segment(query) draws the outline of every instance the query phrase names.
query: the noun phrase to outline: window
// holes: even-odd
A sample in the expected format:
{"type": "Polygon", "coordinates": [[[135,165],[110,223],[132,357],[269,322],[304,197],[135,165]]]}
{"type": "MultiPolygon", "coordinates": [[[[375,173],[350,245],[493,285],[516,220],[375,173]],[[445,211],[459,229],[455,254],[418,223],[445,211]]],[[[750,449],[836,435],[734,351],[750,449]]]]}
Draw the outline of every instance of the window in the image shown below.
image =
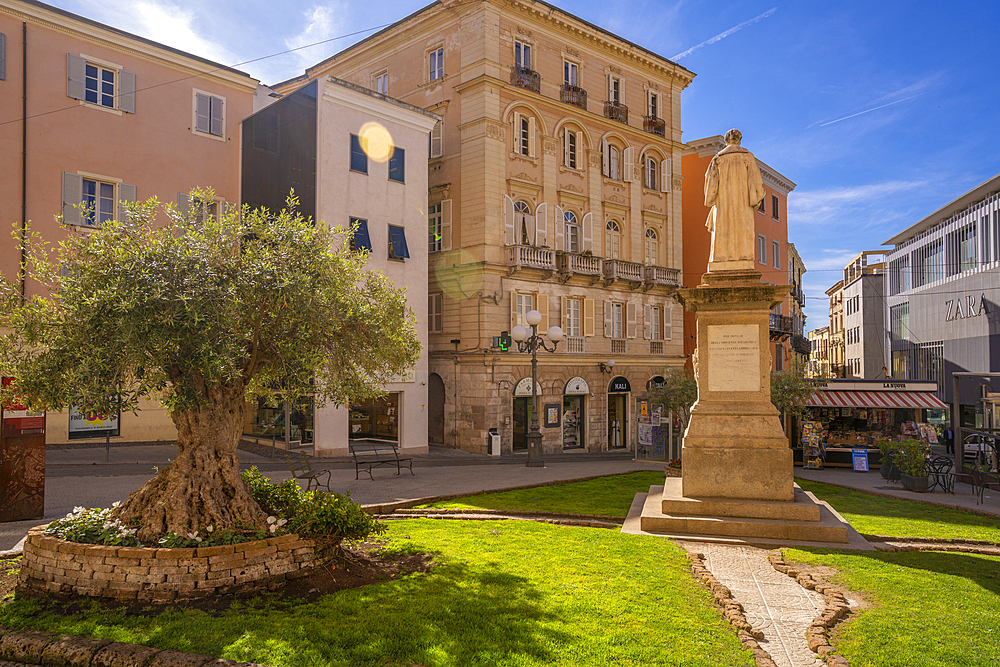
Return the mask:
{"type": "Polygon", "coordinates": [[[443,121],[437,121],[429,136],[429,158],[437,158],[443,156],[443,121]]]}
{"type": "Polygon", "coordinates": [[[115,206],[115,184],[87,179],[82,180],[82,202],[85,208],[83,215],[83,223],[92,226],[96,224],[103,223],[114,218],[115,206]]]}
{"type": "Polygon", "coordinates": [[[761,214],[765,214],[766,212],[765,204],[765,200],[766,199],[762,198],[758,205],[757,210],[757,212],[761,214]]]}
{"type": "Polygon", "coordinates": [[[394,148],[389,160],[388,176],[388,180],[400,183],[405,183],[405,152],[403,148],[394,148]]]}
{"type": "Polygon", "coordinates": [[[618,259],[621,255],[621,230],[618,222],[614,220],[609,220],[606,226],[605,254],[608,259],[618,259]]]}
{"type": "MultiPolygon", "coordinates": [[[[914,287],[919,287],[944,278],[944,245],[942,239],[937,239],[920,248],[913,251],[914,262],[913,279],[914,287]]],[[[891,267],[895,263],[889,263],[891,267]]]]}
{"type": "Polygon", "coordinates": [[[428,240],[429,244],[428,248],[429,252],[434,252],[442,250],[442,220],[441,203],[429,205],[429,229],[428,240]]]}
{"type": "Polygon", "coordinates": [[[201,227],[207,219],[218,219],[219,214],[224,213],[225,201],[221,199],[197,198],[192,198],[190,193],[178,193],[177,204],[178,211],[187,217],[193,210],[194,214],[194,222],[201,227]]]}
{"type": "Polygon", "coordinates": [[[767,254],[766,239],[764,235],[758,235],[758,260],[760,264],[767,265],[767,254]]]}
{"type": "Polygon", "coordinates": [[[904,302],[890,307],[890,341],[906,341],[910,339],[909,330],[909,302],[904,302]]]}
{"type": "Polygon", "coordinates": [[[534,218],[531,211],[531,207],[526,203],[522,201],[517,201],[514,206],[514,216],[515,222],[520,229],[520,237],[522,245],[534,245],[533,233],[534,229],[534,218]],[[529,223],[531,228],[529,230],[529,223]]]}
{"type": "Polygon", "coordinates": [[[622,104],[622,83],[620,78],[613,75],[608,75],[608,100],[615,104],[622,104]]]}
{"type": "Polygon", "coordinates": [[[522,155],[526,156],[530,156],[531,132],[530,133],[531,125],[529,117],[519,116],[517,128],[517,152],[522,155]]]}
{"type": "Polygon", "coordinates": [[[362,251],[370,252],[372,248],[366,219],[350,217],[350,225],[354,232],[351,239],[350,248],[353,252],[362,251]]]}
{"type": "Polygon", "coordinates": [[[575,132],[566,127],[563,132],[564,165],[569,168],[574,169],[578,169],[578,162],[580,133],[575,132]]]}
{"type": "Polygon", "coordinates": [[[605,336],[609,338],[621,339],[624,338],[622,325],[623,319],[623,303],[606,301],[605,305],[608,310],[605,315],[605,336]]]}
{"type": "Polygon", "coordinates": [[[374,75],[374,85],[373,85],[375,92],[385,95],[388,95],[388,71],[384,71],[374,75]]]}
{"type": "Polygon", "coordinates": [[[534,295],[529,293],[517,293],[516,298],[516,319],[514,326],[519,325],[527,328],[531,328],[526,319],[527,313],[534,309],[534,295]]]}
{"type": "Polygon", "coordinates": [[[564,61],[564,85],[577,86],[578,84],[578,65],[568,61],[564,61]]]}
{"type": "Polygon", "coordinates": [[[648,94],[648,114],[651,118],[656,119],[659,117],[659,113],[658,96],[656,93],[650,92],[648,94]]]}
{"type": "Polygon", "coordinates": [[[661,308],[658,306],[652,306],[650,309],[650,332],[651,340],[662,340],[661,319],[661,308]]]}
{"type": "Polygon", "coordinates": [[[443,47],[439,47],[429,53],[429,68],[428,81],[432,81],[443,77],[443,47]]]}
{"type": "Polygon", "coordinates": [[[658,240],[656,230],[650,228],[645,231],[645,262],[647,265],[654,266],[658,265],[658,240]]]}
{"type": "Polygon", "coordinates": [[[774,365],[776,371],[783,371],[784,351],[784,346],[779,342],[775,344],[775,350],[774,365]]]}
{"type": "Polygon", "coordinates": [[[432,333],[438,333],[443,331],[443,293],[428,294],[428,331],[432,333]]]}
{"type": "Polygon", "coordinates": [[[577,298],[568,298],[564,300],[566,309],[564,327],[565,325],[565,333],[567,337],[578,337],[582,336],[581,329],[581,300],[577,298]]]}
{"type": "Polygon", "coordinates": [[[772,195],[772,216],[774,220],[780,220],[779,204],[779,200],[776,195],[772,195]]]}
{"type": "Polygon", "coordinates": [[[200,92],[194,90],[194,109],[195,119],[194,130],[199,133],[208,134],[218,137],[224,137],[225,121],[225,102],[223,98],[200,92]]]}
{"type": "Polygon", "coordinates": [[[514,60],[517,67],[530,70],[532,67],[532,49],[531,45],[515,40],[515,49],[514,60]]]}
{"type": "Polygon", "coordinates": [[[772,241],[772,264],[773,268],[777,269],[781,269],[780,256],[780,245],[778,241],[772,241]]]}
{"type": "Polygon", "coordinates": [[[388,225],[389,235],[388,259],[402,260],[409,257],[408,249],[405,237],[405,230],[402,226],[388,225]]]}
{"type": "Polygon", "coordinates": [[[94,226],[114,219],[125,220],[127,210],[120,206],[120,202],[135,202],[136,186],[118,182],[114,179],[85,176],[64,172],[62,194],[62,216],[65,223],[70,224],[94,226]]]}
{"type": "Polygon", "coordinates": [[[73,54],[67,54],[67,96],[100,107],[131,113],[135,112],[135,75],[110,64],[90,61],[73,54]]]}
{"type": "Polygon", "coordinates": [[[609,147],[608,174],[609,178],[616,180],[621,180],[621,155],[620,151],[617,147],[613,145],[609,147]]]}
{"type": "Polygon", "coordinates": [[[350,134],[350,170],[353,171],[366,174],[368,173],[368,161],[365,142],[355,134],[350,134]]]}
{"type": "Polygon", "coordinates": [[[903,350],[893,350],[891,354],[892,360],[892,379],[903,380],[911,379],[911,350],[905,349],[903,350]]]}
{"type": "Polygon", "coordinates": [[[576,214],[570,211],[564,211],[566,252],[575,253],[580,252],[580,229],[576,214]]]}
{"type": "Polygon", "coordinates": [[[647,189],[654,190],[658,190],[657,166],[658,167],[656,159],[654,157],[647,155],[644,173],[644,184],[647,189]]]}

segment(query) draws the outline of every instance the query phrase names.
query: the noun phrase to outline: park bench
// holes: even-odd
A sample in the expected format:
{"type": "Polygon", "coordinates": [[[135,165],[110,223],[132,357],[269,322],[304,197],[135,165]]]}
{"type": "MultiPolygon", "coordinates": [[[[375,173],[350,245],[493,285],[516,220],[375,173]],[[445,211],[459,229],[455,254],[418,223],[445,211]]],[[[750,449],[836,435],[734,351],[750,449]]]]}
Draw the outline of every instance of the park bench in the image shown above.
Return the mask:
{"type": "Polygon", "coordinates": [[[1000,483],[1000,472],[996,472],[992,471],[989,464],[983,456],[977,456],[972,468],[970,476],[973,489],[976,495],[977,505],[984,503],[984,492],[988,489],[991,484],[996,484],[1000,483]]]}
{"type": "Polygon", "coordinates": [[[311,466],[308,456],[300,452],[294,452],[285,456],[294,479],[299,480],[307,480],[307,486],[306,491],[310,491],[314,483],[318,491],[323,486],[329,494],[332,492],[329,486],[331,475],[331,471],[327,469],[314,470],[311,466]],[[325,475],[325,482],[321,482],[320,478],[325,475]]]}
{"type": "Polygon", "coordinates": [[[402,466],[406,466],[414,476],[412,468],[412,458],[399,458],[398,447],[390,443],[366,442],[351,443],[351,450],[356,466],[356,479],[359,479],[360,470],[365,469],[373,480],[372,468],[384,466],[394,466],[398,469],[396,475],[400,475],[402,466]]]}

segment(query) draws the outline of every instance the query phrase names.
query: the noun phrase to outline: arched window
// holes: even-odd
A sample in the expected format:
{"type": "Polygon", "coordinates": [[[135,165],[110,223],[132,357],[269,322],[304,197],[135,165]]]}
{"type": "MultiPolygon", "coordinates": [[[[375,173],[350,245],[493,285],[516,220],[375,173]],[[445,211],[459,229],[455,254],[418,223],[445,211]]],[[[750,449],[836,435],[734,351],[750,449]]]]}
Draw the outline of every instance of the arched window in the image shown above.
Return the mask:
{"type": "Polygon", "coordinates": [[[521,245],[533,245],[534,221],[530,205],[522,201],[517,201],[514,206],[515,212],[515,230],[519,230],[520,238],[521,245]]]}
{"type": "Polygon", "coordinates": [[[647,154],[645,159],[644,184],[647,189],[654,190],[658,190],[658,163],[656,157],[652,154],[647,154]]]}
{"type": "Polygon", "coordinates": [[[654,266],[658,265],[658,239],[656,230],[650,228],[645,231],[645,262],[647,265],[654,266]]]}
{"type": "Polygon", "coordinates": [[[621,256],[621,229],[619,223],[614,220],[609,220],[606,226],[605,253],[607,259],[619,259],[621,256]]]}
{"type": "Polygon", "coordinates": [[[566,251],[572,253],[580,253],[580,228],[577,217],[575,213],[568,210],[564,212],[565,234],[565,243],[566,251]]]}

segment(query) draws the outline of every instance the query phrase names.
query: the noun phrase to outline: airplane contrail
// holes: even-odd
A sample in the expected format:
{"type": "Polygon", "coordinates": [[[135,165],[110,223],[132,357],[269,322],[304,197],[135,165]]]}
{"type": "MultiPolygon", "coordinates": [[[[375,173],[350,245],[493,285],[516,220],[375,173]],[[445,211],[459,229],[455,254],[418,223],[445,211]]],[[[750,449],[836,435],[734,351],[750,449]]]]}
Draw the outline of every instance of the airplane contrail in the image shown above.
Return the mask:
{"type": "Polygon", "coordinates": [[[777,7],[774,7],[754,18],[744,22],[717,35],[683,52],[672,57],[671,60],[678,60],[690,54],[694,51],[707,45],[715,43],[748,26],[768,17],[777,11],[777,7]]]}
{"type": "Polygon", "coordinates": [[[918,96],[918,95],[911,96],[869,109],[862,111],[837,119],[818,125],[822,127],[845,120],[892,105],[910,100],[918,96]]]}

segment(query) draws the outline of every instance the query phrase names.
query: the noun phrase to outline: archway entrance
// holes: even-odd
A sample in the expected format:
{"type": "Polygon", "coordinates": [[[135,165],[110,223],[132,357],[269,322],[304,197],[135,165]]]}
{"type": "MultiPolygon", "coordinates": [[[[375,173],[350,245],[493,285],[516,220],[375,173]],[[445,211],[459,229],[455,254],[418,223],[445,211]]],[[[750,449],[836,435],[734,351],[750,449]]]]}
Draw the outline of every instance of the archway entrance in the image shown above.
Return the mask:
{"type": "MultiPolygon", "coordinates": [[[[512,447],[514,451],[527,451],[527,436],[532,417],[532,382],[530,376],[522,379],[514,386],[512,413],[513,420],[512,447]]],[[[540,401],[542,397],[541,385],[536,383],[536,391],[540,401]]]]}
{"type": "Polygon", "coordinates": [[[445,400],[446,392],[444,382],[440,375],[432,372],[428,377],[428,443],[432,445],[444,445],[445,421],[445,400]]]}

